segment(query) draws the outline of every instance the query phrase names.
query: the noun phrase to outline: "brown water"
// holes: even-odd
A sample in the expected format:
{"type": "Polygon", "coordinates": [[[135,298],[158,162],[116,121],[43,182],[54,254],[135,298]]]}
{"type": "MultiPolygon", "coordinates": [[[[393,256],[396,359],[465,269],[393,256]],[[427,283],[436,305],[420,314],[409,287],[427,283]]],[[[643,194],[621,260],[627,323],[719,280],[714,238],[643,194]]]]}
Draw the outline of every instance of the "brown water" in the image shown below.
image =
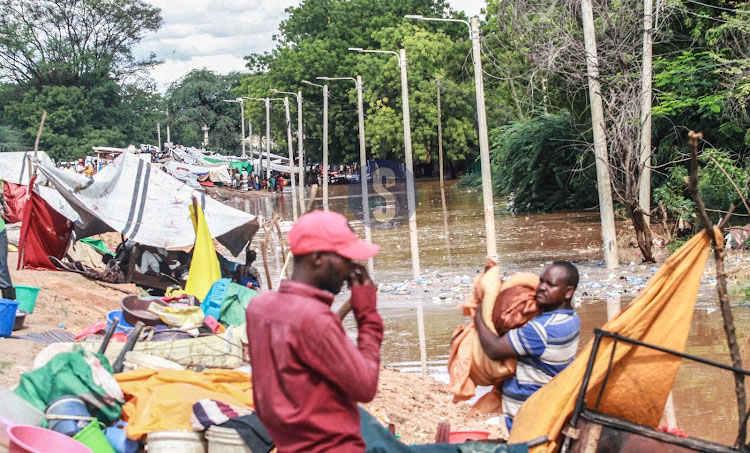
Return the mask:
{"type": "MultiPolygon", "coordinates": [[[[446,365],[450,338],[455,327],[467,321],[455,307],[468,290],[467,282],[483,267],[485,244],[482,206],[478,192],[460,189],[449,183],[445,191],[445,210],[437,181],[418,182],[418,202],[417,216],[422,277],[426,280],[418,284],[412,282],[408,228],[372,229],[372,240],[384,247],[374,261],[376,281],[381,284],[379,308],[387,327],[382,353],[384,364],[409,372],[421,372],[416,319],[416,302],[420,301],[424,306],[428,372],[439,380],[447,381],[446,365]]],[[[604,324],[607,318],[604,292],[620,291],[624,301],[632,298],[654,271],[654,267],[637,265],[625,266],[613,274],[602,267],[601,244],[597,212],[572,212],[519,216],[509,215],[504,200],[496,200],[496,221],[499,262],[505,272],[526,271],[539,272],[552,259],[568,259],[576,262],[582,276],[578,291],[578,313],[581,319],[581,347],[592,338],[593,329],[604,324]],[[604,281],[605,288],[595,288],[604,281]],[[619,277],[633,279],[629,283],[619,277]]],[[[684,361],[673,388],[673,393],[678,425],[690,435],[724,443],[732,444],[736,435],[737,418],[732,375],[726,372],[690,361],[684,361]]],[[[713,284],[708,280],[701,288],[686,352],[724,363],[730,363],[713,284]]],[[[251,213],[266,216],[276,212],[291,221],[291,198],[289,194],[279,197],[237,201],[237,206],[251,213]]],[[[349,208],[348,186],[331,186],[330,208],[348,217],[359,235],[363,236],[363,226],[349,208]]],[[[750,306],[735,306],[734,311],[738,337],[745,363],[750,359],[750,352],[744,345],[750,338],[750,306]]],[[[283,261],[276,237],[271,240],[270,266],[276,282],[283,261]]],[[[350,316],[344,324],[353,336],[356,329],[350,316]]],[[[261,230],[254,245],[259,248],[264,236],[261,230]]],[[[316,207],[321,205],[319,192],[316,207]]]]}

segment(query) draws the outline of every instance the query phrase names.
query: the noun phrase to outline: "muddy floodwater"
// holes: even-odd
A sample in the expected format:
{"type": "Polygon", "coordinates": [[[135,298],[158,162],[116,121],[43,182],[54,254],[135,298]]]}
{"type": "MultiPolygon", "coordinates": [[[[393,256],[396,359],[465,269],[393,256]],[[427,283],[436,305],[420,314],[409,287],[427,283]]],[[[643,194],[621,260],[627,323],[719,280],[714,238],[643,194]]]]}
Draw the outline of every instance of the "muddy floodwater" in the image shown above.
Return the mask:
{"type": "MultiPolygon", "coordinates": [[[[374,261],[374,279],[380,284],[379,309],[385,321],[386,331],[382,354],[384,364],[408,372],[421,373],[416,311],[417,302],[424,308],[428,373],[436,378],[447,382],[446,365],[451,334],[458,325],[468,321],[455,306],[464,299],[474,275],[482,269],[486,250],[484,219],[479,192],[458,188],[450,180],[442,194],[437,181],[418,181],[417,214],[421,279],[413,281],[408,227],[403,216],[385,227],[372,228],[372,240],[383,247],[374,261]]],[[[623,307],[641,290],[656,270],[656,266],[625,262],[617,271],[604,270],[597,211],[523,215],[510,215],[505,200],[496,200],[495,209],[499,263],[504,272],[528,271],[538,273],[553,259],[567,259],[576,263],[581,274],[581,282],[576,294],[577,311],[582,321],[580,348],[593,337],[593,329],[603,325],[607,320],[606,293],[621,293],[623,307]]],[[[737,416],[733,379],[729,372],[684,360],[673,388],[677,425],[690,435],[732,445],[737,431],[737,416]]],[[[715,280],[706,277],[701,286],[687,347],[687,353],[725,363],[730,361],[714,286],[715,280]]],[[[261,216],[277,212],[286,220],[292,220],[292,196],[288,193],[283,196],[233,201],[236,207],[261,216]]],[[[356,232],[364,238],[364,228],[360,219],[352,210],[359,202],[352,203],[351,188],[346,185],[330,186],[330,208],[347,216],[356,232]]],[[[750,362],[750,352],[746,344],[750,339],[750,306],[734,304],[734,312],[738,338],[745,363],[750,362]]],[[[284,262],[275,233],[269,240],[269,265],[273,281],[277,282],[284,262]]],[[[259,257],[264,235],[262,228],[254,241],[259,257]]],[[[350,316],[345,323],[348,331],[354,337],[356,328],[350,316]]],[[[322,204],[319,191],[313,207],[320,208],[322,204]]],[[[344,293],[337,299],[344,300],[348,295],[344,293]]]]}

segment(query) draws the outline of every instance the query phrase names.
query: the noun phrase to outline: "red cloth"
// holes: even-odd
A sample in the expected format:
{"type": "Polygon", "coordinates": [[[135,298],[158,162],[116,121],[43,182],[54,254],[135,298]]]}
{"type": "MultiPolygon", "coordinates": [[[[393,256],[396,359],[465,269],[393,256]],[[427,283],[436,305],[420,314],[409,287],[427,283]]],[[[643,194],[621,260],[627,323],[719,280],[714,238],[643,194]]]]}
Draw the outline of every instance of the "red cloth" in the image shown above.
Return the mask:
{"type": "Polygon", "coordinates": [[[280,452],[361,452],[365,450],[365,444],[361,436],[357,402],[369,402],[376,395],[380,358],[380,346],[383,336],[383,323],[375,308],[376,290],[375,286],[356,286],[352,288],[351,300],[358,327],[357,347],[349,340],[338,317],[329,308],[334,299],[332,294],[299,282],[283,280],[278,290],[261,293],[253,299],[246,312],[247,328],[253,377],[253,398],[257,413],[280,452]]]}
{"type": "Polygon", "coordinates": [[[24,208],[26,203],[26,196],[27,186],[21,185],[6,181],[3,181],[3,195],[5,202],[5,211],[2,217],[8,223],[14,223],[21,222],[23,219],[24,208]]]}
{"type": "MultiPolygon", "coordinates": [[[[70,242],[72,231],[72,224],[63,216],[50,207],[39,195],[31,191],[31,196],[25,205],[24,214],[19,244],[20,249],[18,266],[27,269],[41,269],[58,270],[47,257],[52,256],[62,259],[70,242]]],[[[33,187],[34,179],[29,183],[33,187]]]]}

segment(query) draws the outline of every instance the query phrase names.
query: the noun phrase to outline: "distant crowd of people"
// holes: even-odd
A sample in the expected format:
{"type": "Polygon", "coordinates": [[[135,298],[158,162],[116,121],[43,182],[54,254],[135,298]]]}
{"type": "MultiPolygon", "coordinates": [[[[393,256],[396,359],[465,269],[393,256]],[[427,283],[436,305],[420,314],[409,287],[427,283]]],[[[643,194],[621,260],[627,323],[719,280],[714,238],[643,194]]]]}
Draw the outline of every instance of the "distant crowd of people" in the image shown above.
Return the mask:
{"type": "Polygon", "coordinates": [[[258,191],[283,192],[284,188],[288,182],[288,176],[286,177],[279,172],[272,172],[269,178],[255,174],[249,174],[244,168],[241,172],[232,174],[232,187],[237,189],[250,191],[253,190],[258,191]]]}

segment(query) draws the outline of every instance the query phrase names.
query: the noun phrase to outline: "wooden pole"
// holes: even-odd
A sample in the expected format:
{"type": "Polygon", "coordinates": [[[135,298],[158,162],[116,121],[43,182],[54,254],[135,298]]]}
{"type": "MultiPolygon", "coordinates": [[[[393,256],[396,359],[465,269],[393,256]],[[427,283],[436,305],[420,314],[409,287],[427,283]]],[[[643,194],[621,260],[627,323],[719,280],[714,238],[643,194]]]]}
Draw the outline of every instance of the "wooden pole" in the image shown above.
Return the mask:
{"type": "MultiPolygon", "coordinates": [[[[719,237],[715,235],[714,226],[708,215],[704,204],[699,194],[697,173],[698,163],[697,149],[698,145],[698,139],[702,139],[702,134],[691,130],[688,135],[691,149],[691,173],[688,183],[688,187],[693,196],[698,213],[704,224],[714,244],[714,255],[716,270],[717,290],[723,321],[723,325],[729,348],[732,366],[736,368],[742,368],[742,360],[736,336],[734,321],[728,294],[724,262],[725,252],[722,229],[731,216],[735,205],[731,206],[727,215],[719,224],[719,237]]],[[[734,444],[739,447],[745,445],[746,431],[746,393],[744,375],[735,372],[734,376],[739,424],[738,436],[734,444]]]]}
{"type": "Polygon", "coordinates": [[[265,273],[267,278],[268,290],[272,290],[273,288],[268,260],[268,248],[270,240],[271,233],[270,228],[267,221],[264,221],[262,225],[264,232],[264,239],[263,244],[261,249],[265,273]]]}
{"type": "Polygon", "coordinates": [[[598,191],[604,255],[607,268],[611,269],[619,267],[615,228],[614,215],[606,138],[605,134],[603,110],[599,77],[598,60],[592,6],[591,0],[581,0],[581,10],[585,44],[592,123],[596,164],[597,184],[598,191]]]}

